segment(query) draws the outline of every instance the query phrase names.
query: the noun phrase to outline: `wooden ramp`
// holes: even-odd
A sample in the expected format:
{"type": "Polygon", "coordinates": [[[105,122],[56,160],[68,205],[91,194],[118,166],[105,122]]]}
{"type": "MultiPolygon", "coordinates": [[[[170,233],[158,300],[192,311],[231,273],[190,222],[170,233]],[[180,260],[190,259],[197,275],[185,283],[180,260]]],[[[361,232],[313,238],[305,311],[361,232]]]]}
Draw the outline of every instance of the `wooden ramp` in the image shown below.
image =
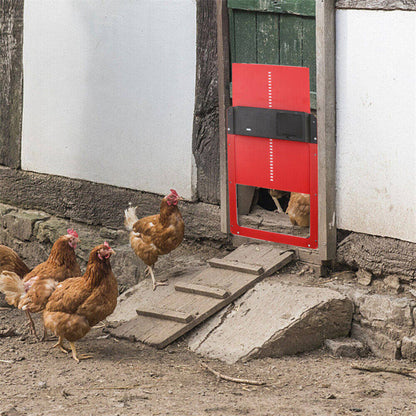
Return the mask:
{"type": "Polygon", "coordinates": [[[112,335],[122,338],[131,338],[159,348],[163,348],[230,303],[265,277],[272,274],[290,262],[294,257],[294,253],[272,245],[260,244],[247,244],[241,246],[222,259],[212,259],[207,263],[211,266],[196,275],[181,276],[179,280],[174,282],[170,281],[171,289],[163,291],[164,287],[159,287],[153,292],[148,284],[145,291],[140,291],[140,298],[144,300],[137,303],[137,317],[130,320],[111,330],[112,335]]]}

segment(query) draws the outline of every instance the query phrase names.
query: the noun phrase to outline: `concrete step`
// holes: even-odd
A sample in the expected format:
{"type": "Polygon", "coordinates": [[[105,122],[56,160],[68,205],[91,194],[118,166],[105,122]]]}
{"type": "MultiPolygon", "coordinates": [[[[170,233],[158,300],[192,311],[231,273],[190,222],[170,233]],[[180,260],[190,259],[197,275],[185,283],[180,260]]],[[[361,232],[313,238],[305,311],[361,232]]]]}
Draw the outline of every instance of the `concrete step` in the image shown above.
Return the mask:
{"type": "Polygon", "coordinates": [[[346,296],[328,288],[301,286],[282,283],[270,278],[258,284],[226,309],[219,312],[210,319],[195,329],[187,338],[188,345],[191,350],[206,357],[219,359],[228,363],[233,363],[239,360],[244,360],[269,356],[276,357],[295,354],[312,350],[321,347],[326,339],[330,339],[348,336],[351,327],[353,308],[353,304],[346,296]]]}

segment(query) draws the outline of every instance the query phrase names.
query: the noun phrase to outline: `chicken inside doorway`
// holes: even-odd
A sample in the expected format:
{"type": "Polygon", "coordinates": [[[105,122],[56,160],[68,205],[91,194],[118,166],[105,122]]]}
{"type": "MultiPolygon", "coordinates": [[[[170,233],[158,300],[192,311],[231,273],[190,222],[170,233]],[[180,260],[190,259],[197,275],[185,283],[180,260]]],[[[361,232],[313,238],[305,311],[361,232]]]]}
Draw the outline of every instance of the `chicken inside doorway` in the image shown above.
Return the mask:
{"type": "Polygon", "coordinates": [[[281,234],[292,235],[307,238],[310,233],[310,198],[309,194],[304,194],[293,192],[242,185],[237,185],[237,204],[238,224],[241,226],[254,229],[258,229],[281,234]]]}

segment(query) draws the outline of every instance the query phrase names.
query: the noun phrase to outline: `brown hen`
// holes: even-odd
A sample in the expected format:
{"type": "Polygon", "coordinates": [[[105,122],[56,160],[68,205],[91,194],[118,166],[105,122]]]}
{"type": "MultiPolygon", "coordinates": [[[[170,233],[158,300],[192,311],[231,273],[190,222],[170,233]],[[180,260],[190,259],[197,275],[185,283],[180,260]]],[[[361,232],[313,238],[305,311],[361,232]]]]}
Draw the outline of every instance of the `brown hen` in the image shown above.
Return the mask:
{"type": "Polygon", "coordinates": [[[16,273],[22,279],[26,274],[30,272],[29,268],[23,261],[15,251],[8,247],[0,244],[0,273],[4,271],[8,271],[16,273]]]}
{"type": "MultiPolygon", "coordinates": [[[[37,266],[31,271],[25,275],[23,279],[16,272],[10,271],[4,271],[0,273],[0,292],[5,293],[5,299],[9,304],[25,311],[30,323],[32,333],[37,337],[36,330],[30,314],[42,311],[58,283],[70,277],[76,276],[81,274],[80,267],[76,260],[75,251],[76,246],[79,241],[78,235],[74,230],[70,229],[66,235],[60,237],[54,244],[47,260],[37,266]]],[[[46,333],[44,332],[43,339],[45,338],[46,333]]]]}
{"type": "Polygon", "coordinates": [[[183,239],[184,235],[184,222],[178,207],[178,202],[182,199],[175,190],[171,189],[171,193],[163,198],[160,205],[160,213],[140,219],[138,219],[135,212],[137,207],[130,207],[125,210],[125,226],[130,232],[130,242],[133,249],[136,254],[147,266],[146,271],[152,277],[153,291],[158,286],[168,284],[164,282],[156,282],[153,270],[153,267],[160,255],[167,254],[179,246],[183,239]]]}
{"type": "Polygon", "coordinates": [[[310,195],[308,194],[292,192],[290,198],[286,212],[288,215],[290,220],[293,225],[297,225],[303,227],[309,227],[310,221],[310,195]]]}
{"type": "Polygon", "coordinates": [[[106,242],[96,247],[91,251],[85,274],[80,277],[70,278],[59,284],[54,292],[50,297],[43,313],[44,325],[60,338],[55,346],[59,347],[62,351],[67,352],[63,346],[63,339],[69,340],[73,358],[77,361],[84,358],[91,358],[91,356],[78,356],[74,342],[85,336],[93,326],[104,319],[112,313],[116,306],[118,293],[117,282],[111,268],[110,257],[114,252],[106,242]]]}

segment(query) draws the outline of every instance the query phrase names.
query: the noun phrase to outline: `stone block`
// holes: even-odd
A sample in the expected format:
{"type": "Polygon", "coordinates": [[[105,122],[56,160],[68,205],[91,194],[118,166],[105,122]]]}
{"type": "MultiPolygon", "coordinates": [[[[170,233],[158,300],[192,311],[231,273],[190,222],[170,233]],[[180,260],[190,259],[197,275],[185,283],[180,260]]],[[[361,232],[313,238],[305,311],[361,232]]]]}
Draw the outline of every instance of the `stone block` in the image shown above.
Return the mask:
{"type": "Polygon", "coordinates": [[[9,212],[13,211],[17,211],[17,209],[15,207],[8,205],[0,203],[0,218],[2,217],[9,212]]]}
{"type": "Polygon", "coordinates": [[[34,224],[38,221],[46,221],[49,217],[48,215],[40,212],[34,211],[18,211],[11,211],[6,214],[2,216],[1,220],[3,227],[7,229],[8,233],[13,237],[23,241],[27,241],[31,239],[34,224]]]}
{"type": "Polygon", "coordinates": [[[363,269],[360,269],[356,274],[357,280],[359,284],[363,286],[367,286],[371,285],[372,279],[372,273],[363,269]]]}
{"type": "Polygon", "coordinates": [[[69,222],[66,220],[54,217],[53,217],[44,222],[38,223],[35,229],[35,233],[36,239],[43,243],[48,243],[52,244],[61,236],[66,234],[69,227],[69,222]]]}
{"type": "Polygon", "coordinates": [[[404,290],[403,289],[400,283],[400,279],[399,276],[395,275],[390,275],[385,278],[384,279],[383,281],[386,287],[387,287],[394,290],[397,293],[399,293],[404,290]]]}
{"type": "Polygon", "coordinates": [[[413,308],[412,303],[413,301],[407,298],[398,298],[393,296],[373,294],[374,295],[364,295],[359,298],[359,311],[363,318],[369,321],[379,321],[386,325],[391,324],[401,327],[401,326],[408,327],[413,327],[413,323],[412,312],[413,308]]]}
{"type": "Polygon", "coordinates": [[[368,352],[368,348],[360,341],[356,339],[348,338],[341,338],[337,339],[329,339],[325,340],[325,345],[326,347],[332,355],[340,357],[348,357],[353,358],[362,357],[366,356],[368,352]]]}
{"type": "Polygon", "coordinates": [[[400,357],[400,350],[398,342],[392,339],[380,332],[374,329],[363,326],[356,323],[353,323],[351,331],[351,337],[357,339],[365,344],[371,351],[376,357],[388,359],[396,359],[400,357]]]}
{"type": "Polygon", "coordinates": [[[120,288],[125,289],[137,284],[144,271],[145,265],[138,258],[133,251],[130,246],[124,245],[126,246],[111,246],[115,249],[116,253],[111,259],[112,269],[117,279],[120,288]]]}
{"type": "Polygon", "coordinates": [[[412,336],[414,337],[405,337],[402,339],[401,352],[403,358],[413,361],[416,361],[416,336],[412,336]]]}
{"type": "Polygon", "coordinates": [[[118,235],[118,234],[117,230],[112,229],[105,227],[104,227],[100,229],[99,232],[100,237],[106,240],[112,241],[117,239],[118,235]]]}

